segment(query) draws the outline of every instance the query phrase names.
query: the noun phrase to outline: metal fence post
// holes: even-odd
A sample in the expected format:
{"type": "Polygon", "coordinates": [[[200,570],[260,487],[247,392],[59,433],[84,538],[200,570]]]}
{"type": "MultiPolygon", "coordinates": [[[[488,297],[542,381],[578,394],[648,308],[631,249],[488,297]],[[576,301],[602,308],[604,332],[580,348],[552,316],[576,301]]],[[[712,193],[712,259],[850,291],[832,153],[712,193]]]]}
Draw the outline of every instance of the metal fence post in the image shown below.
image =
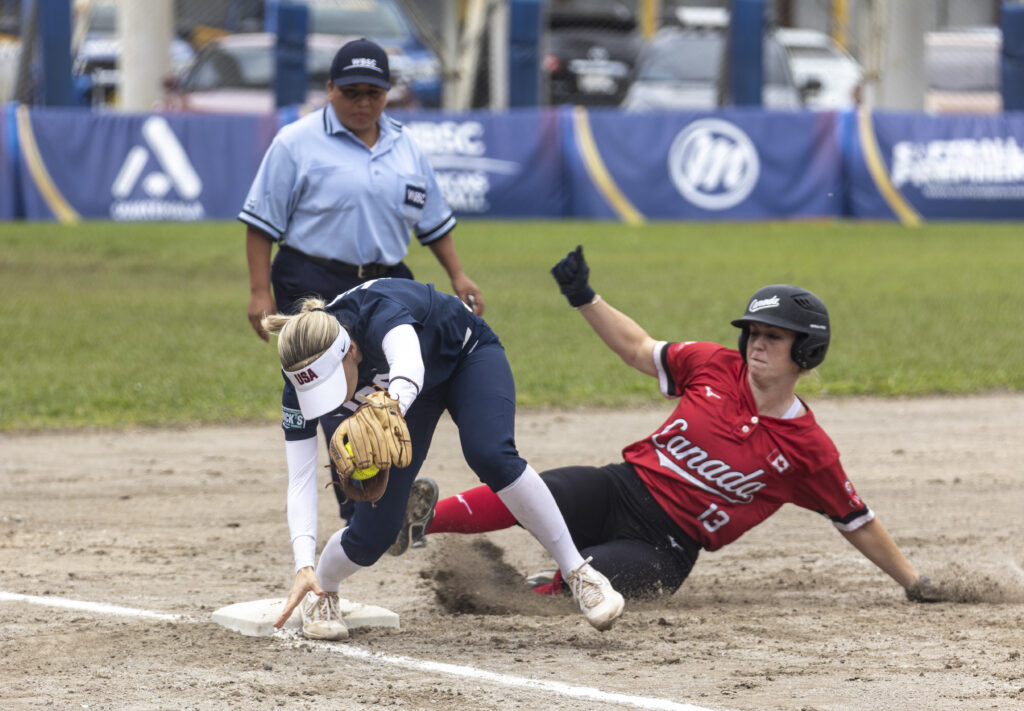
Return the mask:
{"type": "Polygon", "coordinates": [[[305,100],[307,87],[306,52],[306,41],[308,25],[308,8],[304,5],[285,2],[277,2],[275,10],[277,37],[274,54],[275,69],[274,74],[275,103],[278,108],[293,105],[302,104],[305,100]]]}
{"type": "Polygon", "coordinates": [[[1002,40],[1000,62],[1001,91],[1004,111],[1024,111],[1024,4],[1004,2],[1001,7],[1000,25],[1002,30],[1002,40]]]}
{"type": "Polygon", "coordinates": [[[509,0],[509,107],[535,106],[540,103],[540,45],[543,10],[543,0],[509,0]]]}
{"type": "Polygon", "coordinates": [[[749,106],[758,107],[762,105],[763,71],[763,50],[765,26],[765,0],[733,0],[733,4],[729,34],[728,83],[733,104],[740,106],[749,106]]]}

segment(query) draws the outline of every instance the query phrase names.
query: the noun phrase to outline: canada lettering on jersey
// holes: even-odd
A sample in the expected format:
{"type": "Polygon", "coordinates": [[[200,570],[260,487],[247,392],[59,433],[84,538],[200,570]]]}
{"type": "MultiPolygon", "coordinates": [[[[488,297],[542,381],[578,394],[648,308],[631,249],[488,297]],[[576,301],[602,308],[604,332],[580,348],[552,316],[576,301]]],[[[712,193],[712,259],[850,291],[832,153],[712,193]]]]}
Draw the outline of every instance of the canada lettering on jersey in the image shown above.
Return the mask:
{"type": "Polygon", "coordinates": [[[320,377],[310,368],[295,374],[296,381],[300,384],[306,384],[312,382],[320,377]]]}
{"type": "Polygon", "coordinates": [[[688,429],[688,422],[682,418],[677,418],[668,424],[660,431],[651,436],[661,466],[701,489],[719,496],[730,503],[746,504],[752,502],[755,494],[766,486],[766,482],[757,480],[766,472],[761,468],[749,473],[738,472],[729,464],[719,459],[711,458],[708,452],[681,434],[688,429]]]}

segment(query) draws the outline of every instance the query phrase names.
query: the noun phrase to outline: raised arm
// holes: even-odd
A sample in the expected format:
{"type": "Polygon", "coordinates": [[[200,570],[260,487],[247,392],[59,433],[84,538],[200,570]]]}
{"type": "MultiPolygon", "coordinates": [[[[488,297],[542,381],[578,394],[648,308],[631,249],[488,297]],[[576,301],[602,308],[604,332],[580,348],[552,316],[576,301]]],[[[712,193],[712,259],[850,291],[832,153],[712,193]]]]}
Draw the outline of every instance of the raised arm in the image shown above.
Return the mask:
{"type": "Polygon", "coordinates": [[[596,294],[589,284],[589,268],[583,256],[582,246],[577,246],[576,250],[570,253],[550,270],[570,304],[579,311],[606,345],[626,363],[641,372],[657,378],[657,372],[652,353],[657,342],[631,318],[613,307],[596,294]]]}

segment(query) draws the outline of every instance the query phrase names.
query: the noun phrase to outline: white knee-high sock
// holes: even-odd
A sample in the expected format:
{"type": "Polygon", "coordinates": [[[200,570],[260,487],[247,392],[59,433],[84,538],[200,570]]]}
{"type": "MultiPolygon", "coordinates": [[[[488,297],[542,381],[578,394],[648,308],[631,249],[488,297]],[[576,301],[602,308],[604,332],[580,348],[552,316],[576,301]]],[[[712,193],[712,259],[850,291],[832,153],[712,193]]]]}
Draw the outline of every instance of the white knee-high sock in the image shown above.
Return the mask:
{"type": "Polygon", "coordinates": [[[316,568],[316,574],[322,589],[326,592],[336,592],[339,588],[342,581],[364,567],[357,564],[350,560],[345,553],[340,543],[342,535],[346,529],[343,528],[334,533],[325,544],[316,568]]]}
{"type": "Polygon", "coordinates": [[[521,476],[511,484],[496,493],[520,524],[533,535],[556,561],[563,573],[567,574],[581,565],[584,559],[573,542],[564,519],[551,493],[538,474],[531,466],[527,465],[521,476]]]}

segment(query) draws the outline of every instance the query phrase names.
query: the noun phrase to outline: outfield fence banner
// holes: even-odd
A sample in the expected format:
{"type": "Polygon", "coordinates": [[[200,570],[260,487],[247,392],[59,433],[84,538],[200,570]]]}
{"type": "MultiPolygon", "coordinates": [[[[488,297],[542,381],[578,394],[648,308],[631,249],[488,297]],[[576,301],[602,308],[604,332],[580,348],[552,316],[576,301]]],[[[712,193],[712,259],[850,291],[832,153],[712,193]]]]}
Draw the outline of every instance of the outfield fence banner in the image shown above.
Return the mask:
{"type": "Polygon", "coordinates": [[[577,108],[564,112],[567,180],[572,214],[637,221],[648,219],[741,220],[834,217],[841,215],[842,197],[840,154],[833,113],[786,113],[740,110],[711,113],[688,113],[628,114],[613,110],[587,111],[577,108]]]}
{"type": "MultiPolygon", "coordinates": [[[[458,216],[523,219],[577,218],[618,220],[634,224],[650,220],[768,220],[850,218],[895,219],[911,225],[926,220],[1024,219],[1024,115],[1015,113],[992,116],[934,116],[885,112],[768,112],[746,108],[718,112],[629,114],[613,109],[519,108],[501,113],[395,112],[435,166],[442,191],[458,216]]],[[[182,114],[123,114],[6,104],[0,114],[0,219],[62,220],[107,219],[131,221],[233,219],[239,212],[255,172],[278,127],[298,117],[298,112],[285,110],[263,116],[221,116],[182,114]]]]}
{"type": "Polygon", "coordinates": [[[923,220],[1024,220],[1024,114],[1013,112],[991,116],[930,116],[919,114],[872,112],[845,114],[847,140],[842,160],[849,197],[848,217],[871,219],[898,219],[907,224],[914,224],[923,220]]]}
{"type": "Polygon", "coordinates": [[[233,217],[240,208],[277,123],[275,116],[247,117],[98,113],[77,109],[32,108],[14,107],[17,135],[16,186],[20,191],[18,213],[28,219],[58,219],[67,223],[79,219],[110,219],[120,221],[187,221],[233,217]]]}
{"type": "Polygon", "coordinates": [[[454,211],[461,216],[483,216],[497,218],[550,218],[567,216],[567,186],[563,178],[562,136],[557,109],[510,109],[500,114],[484,111],[464,113],[426,112],[393,112],[393,117],[401,121],[427,156],[435,170],[442,192],[454,211]]]}

